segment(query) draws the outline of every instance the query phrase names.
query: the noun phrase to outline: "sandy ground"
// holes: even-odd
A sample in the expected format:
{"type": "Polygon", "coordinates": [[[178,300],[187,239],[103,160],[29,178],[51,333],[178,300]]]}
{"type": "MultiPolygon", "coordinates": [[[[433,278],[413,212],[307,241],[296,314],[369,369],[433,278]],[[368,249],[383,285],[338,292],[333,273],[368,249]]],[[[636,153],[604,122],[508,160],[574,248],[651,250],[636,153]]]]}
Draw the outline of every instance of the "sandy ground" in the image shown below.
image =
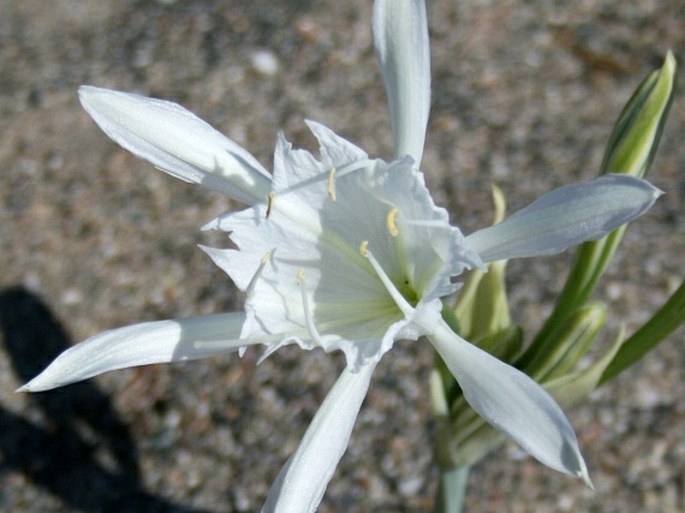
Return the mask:
{"type": "MultiPolygon", "coordinates": [[[[320,121],[364,147],[371,155],[390,157],[391,139],[383,86],[370,43],[370,1],[220,1],[0,0],[0,315],[4,337],[0,349],[0,510],[11,512],[258,512],[270,483],[300,437],[342,365],[341,356],[287,348],[256,367],[257,353],[184,365],[146,367],[114,373],[55,392],[29,396],[12,392],[66,346],[103,330],[140,321],[239,309],[242,303],[231,283],[194,245],[225,243],[218,234],[199,232],[202,223],[236,206],[218,195],[180,183],[125,153],[104,137],[79,107],[75,88],[87,83],[167,98],[182,103],[247,148],[269,168],[276,131],[281,127],[297,145],[312,147],[303,119],[320,121]]],[[[643,77],[660,64],[668,47],[681,59],[685,56],[685,6],[681,0],[549,2],[435,0],[429,4],[433,67],[433,103],[424,167],[431,190],[466,233],[490,222],[489,184],[494,180],[503,188],[513,210],[555,186],[595,176],[606,139],[620,108],[643,77]]],[[[595,492],[524,457],[513,444],[491,455],[472,474],[468,503],[470,512],[685,512],[685,355],[681,330],[634,368],[569,412],[597,487],[595,492]]],[[[323,512],[430,512],[436,483],[430,448],[433,429],[426,385],[432,357],[428,344],[401,344],[380,364],[349,447],[319,509],[323,512]]],[[[600,291],[613,311],[605,339],[613,337],[621,321],[634,330],[681,281],[685,249],[683,199],[685,192],[685,96],[679,90],[650,179],[667,193],[631,230],[600,291]]],[[[561,286],[570,255],[511,263],[510,284],[515,318],[532,334],[561,286]]]]}

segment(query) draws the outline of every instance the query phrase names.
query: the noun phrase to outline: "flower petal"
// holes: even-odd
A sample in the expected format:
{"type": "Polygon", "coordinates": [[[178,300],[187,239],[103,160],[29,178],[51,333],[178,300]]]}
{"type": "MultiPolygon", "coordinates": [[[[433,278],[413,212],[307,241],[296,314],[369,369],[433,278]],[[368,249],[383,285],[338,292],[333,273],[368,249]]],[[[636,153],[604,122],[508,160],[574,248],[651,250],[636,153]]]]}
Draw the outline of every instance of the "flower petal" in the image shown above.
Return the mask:
{"type": "Polygon", "coordinates": [[[162,100],[90,86],[80,86],[79,95],[83,107],[105,133],[121,146],[166,172],[185,181],[199,184],[209,189],[218,191],[232,198],[249,205],[265,200],[270,190],[271,176],[250,153],[178,104],[162,100]]]}
{"type": "Polygon", "coordinates": [[[261,513],[308,513],[315,512],[338,463],[345,451],[358,413],[367,391],[375,363],[362,366],[356,374],[347,367],[338,379],[314,417],[298,448],[283,467],[272,486],[261,513]]]}
{"type": "Polygon", "coordinates": [[[620,226],[637,218],[650,208],[662,192],[644,180],[623,174],[607,174],[593,180],[560,187],[544,195],[523,209],[517,212],[499,224],[477,231],[466,238],[468,244],[487,262],[505,259],[555,254],[582,242],[599,239],[620,226]]]}
{"type": "Polygon", "coordinates": [[[444,322],[440,321],[428,337],[456,379],[471,407],[491,424],[511,437],[531,455],[549,467],[567,474],[582,478],[588,485],[592,487],[573,429],[561,409],[550,395],[539,385],[525,374],[457,336],[444,322]]]}
{"type": "Polygon", "coordinates": [[[376,52],[382,71],[387,91],[395,146],[395,157],[399,158],[409,154],[414,159],[417,168],[420,167],[425,139],[427,122],[430,108],[430,58],[426,8],[423,0],[375,0],[372,26],[376,52]]]}
{"type": "Polygon", "coordinates": [[[227,313],[143,323],[106,331],[70,348],[57,357],[43,372],[18,390],[33,392],[48,390],[86,379],[111,370],[157,363],[166,363],[199,359],[225,352],[233,351],[258,341],[238,339],[245,317],[244,313],[227,313]]]}

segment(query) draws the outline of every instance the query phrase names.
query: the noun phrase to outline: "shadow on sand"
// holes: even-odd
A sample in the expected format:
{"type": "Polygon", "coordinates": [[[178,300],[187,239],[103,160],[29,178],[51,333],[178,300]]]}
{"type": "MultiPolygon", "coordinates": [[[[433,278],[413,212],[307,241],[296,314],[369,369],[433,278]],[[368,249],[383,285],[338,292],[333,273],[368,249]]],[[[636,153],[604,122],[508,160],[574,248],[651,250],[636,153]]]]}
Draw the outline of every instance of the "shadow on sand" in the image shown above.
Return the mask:
{"type": "MultiPolygon", "coordinates": [[[[0,472],[22,472],[28,479],[61,499],[67,507],[92,512],[200,513],[200,511],[173,504],[144,490],[142,485],[135,444],[127,427],[117,416],[108,398],[90,382],[71,385],[54,391],[31,394],[30,399],[46,419],[44,425],[38,425],[0,407],[0,472]]],[[[0,291],[0,328],[6,351],[20,382],[26,382],[46,367],[57,355],[70,346],[70,341],[64,329],[41,300],[34,294],[21,287],[14,287],[0,291]]]]}

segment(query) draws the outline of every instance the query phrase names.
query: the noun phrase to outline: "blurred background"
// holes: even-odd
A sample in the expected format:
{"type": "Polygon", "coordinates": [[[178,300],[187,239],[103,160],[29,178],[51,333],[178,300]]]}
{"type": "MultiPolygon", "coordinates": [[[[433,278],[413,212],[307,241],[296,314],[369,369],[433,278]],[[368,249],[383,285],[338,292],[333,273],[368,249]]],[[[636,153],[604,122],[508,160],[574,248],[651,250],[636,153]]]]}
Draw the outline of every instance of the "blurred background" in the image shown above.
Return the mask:
{"type": "MultiPolygon", "coordinates": [[[[66,347],[105,329],[142,321],[241,309],[241,300],[230,281],[195,245],[224,245],[223,235],[199,232],[203,223],[236,206],[223,197],[174,180],[112,144],[79,107],[76,88],[85,83],[165,98],[182,104],[245,147],[269,169],[278,128],[299,146],[315,149],[303,120],[318,120],[377,156],[390,158],[392,142],[383,84],[371,44],[371,1],[286,1],[0,0],[0,510],[16,512],[258,512],[274,476],[294,448],[343,364],[341,355],[285,348],[257,367],[255,352],[183,365],[146,367],[117,372],[54,392],[26,396],[12,392],[66,347]]],[[[671,48],[682,67],[685,54],[685,6],[681,0],[551,2],[539,0],[468,1],[429,1],[433,94],[424,165],[428,186],[466,234],[491,222],[490,183],[500,184],[513,211],[555,186],[595,176],[609,132],[622,107],[640,82],[671,48]]],[[[536,464],[511,443],[493,454],[472,473],[467,504],[472,512],[675,512],[685,510],[685,354],[681,330],[641,362],[570,412],[597,491],[536,464]]],[[[433,357],[429,344],[403,342],[381,362],[348,449],[324,498],[320,512],[431,512],[437,473],[431,465],[432,425],[427,383],[433,357]]],[[[605,342],[614,337],[623,321],[631,334],[681,282],[685,250],[685,94],[677,92],[650,180],[667,194],[631,228],[599,291],[612,307],[605,342]]],[[[530,334],[541,324],[564,280],[572,254],[510,263],[509,282],[514,317],[530,334]]]]}

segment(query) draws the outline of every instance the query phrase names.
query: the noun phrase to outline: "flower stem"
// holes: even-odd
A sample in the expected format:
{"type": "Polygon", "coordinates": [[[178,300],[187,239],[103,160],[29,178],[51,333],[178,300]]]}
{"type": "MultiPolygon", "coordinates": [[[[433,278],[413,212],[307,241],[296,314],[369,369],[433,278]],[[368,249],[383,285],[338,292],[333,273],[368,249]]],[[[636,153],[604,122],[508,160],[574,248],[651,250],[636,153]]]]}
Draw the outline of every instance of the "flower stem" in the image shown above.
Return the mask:
{"type": "Polygon", "coordinates": [[[466,487],[470,470],[470,466],[466,466],[440,470],[440,479],[436,497],[434,513],[463,513],[466,487]]]}

